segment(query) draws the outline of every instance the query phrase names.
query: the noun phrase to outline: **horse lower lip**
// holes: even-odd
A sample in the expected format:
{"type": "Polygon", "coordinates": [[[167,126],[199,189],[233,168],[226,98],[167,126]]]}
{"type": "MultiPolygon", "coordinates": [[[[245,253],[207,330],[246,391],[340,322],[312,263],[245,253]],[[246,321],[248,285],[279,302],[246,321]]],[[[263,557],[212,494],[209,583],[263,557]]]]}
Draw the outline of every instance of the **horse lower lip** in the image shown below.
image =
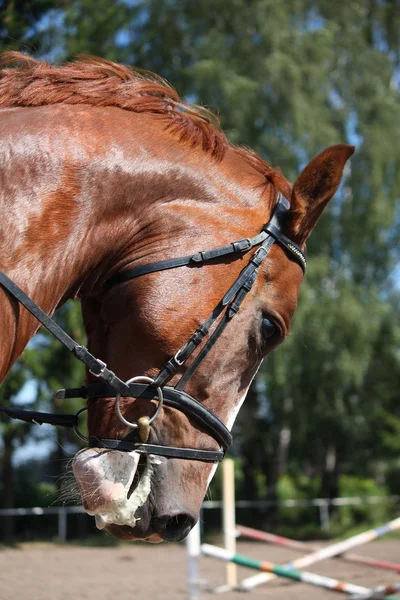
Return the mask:
{"type": "MultiPolygon", "coordinates": [[[[106,531],[118,539],[128,541],[133,541],[137,540],[146,541],[152,541],[153,536],[158,538],[158,535],[148,531],[144,534],[140,532],[137,527],[123,526],[112,524],[108,524],[105,528],[106,531]]],[[[159,541],[163,541],[161,537],[159,541]]]]}

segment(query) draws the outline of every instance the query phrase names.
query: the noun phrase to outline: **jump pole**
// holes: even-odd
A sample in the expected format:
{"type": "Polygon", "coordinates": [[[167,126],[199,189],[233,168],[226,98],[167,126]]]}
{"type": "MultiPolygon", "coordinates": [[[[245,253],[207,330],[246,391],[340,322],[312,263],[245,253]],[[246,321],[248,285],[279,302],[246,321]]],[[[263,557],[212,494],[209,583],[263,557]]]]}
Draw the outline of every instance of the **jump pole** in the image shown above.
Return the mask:
{"type": "MultiPolygon", "coordinates": [[[[222,509],[223,525],[224,547],[230,552],[236,554],[236,540],[237,536],[236,527],[235,500],[235,485],[234,462],[232,458],[225,458],[222,464],[222,509]]],[[[217,594],[232,591],[237,585],[237,568],[234,563],[228,562],[226,566],[225,577],[225,583],[214,588],[210,591],[217,594]]]]}
{"type": "MultiPolygon", "coordinates": [[[[356,546],[365,544],[390,532],[400,528],[400,518],[397,518],[379,527],[367,531],[332,545],[325,547],[285,565],[285,567],[303,568],[320,561],[337,556],[356,546]]],[[[269,582],[273,577],[269,574],[263,573],[256,576],[244,579],[240,584],[240,589],[250,590],[257,586],[269,582]]]]}
{"type": "Polygon", "coordinates": [[[400,591],[400,582],[394,584],[386,586],[380,586],[374,589],[372,593],[356,596],[354,596],[352,600],[379,600],[387,598],[387,594],[395,593],[400,591]]]}
{"type": "MultiPolygon", "coordinates": [[[[237,530],[240,535],[247,538],[274,544],[301,551],[315,552],[320,549],[320,546],[302,542],[251,528],[237,525],[237,530]]],[[[347,553],[336,557],[353,563],[394,571],[400,574],[400,564],[385,561],[351,553],[347,553]]]]}
{"type": "MultiPolygon", "coordinates": [[[[269,573],[282,577],[337,591],[355,595],[359,595],[375,593],[374,590],[328,577],[279,565],[266,561],[262,561],[254,559],[238,554],[232,553],[223,548],[216,547],[208,544],[202,544],[201,550],[204,555],[213,557],[222,560],[269,573]]],[[[386,600],[400,600],[394,596],[386,596],[386,600]]]]}

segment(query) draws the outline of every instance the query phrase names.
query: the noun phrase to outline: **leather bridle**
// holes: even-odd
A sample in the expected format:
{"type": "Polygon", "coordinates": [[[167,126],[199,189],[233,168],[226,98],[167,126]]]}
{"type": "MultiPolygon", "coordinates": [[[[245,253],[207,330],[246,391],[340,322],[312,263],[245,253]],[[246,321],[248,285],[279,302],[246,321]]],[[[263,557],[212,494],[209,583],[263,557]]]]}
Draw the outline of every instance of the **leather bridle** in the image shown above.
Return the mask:
{"type": "Polygon", "coordinates": [[[278,243],[300,266],[304,273],[306,266],[306,258],[300,247],[282,233],[285,217],[289,209],[289,203],[280,193],[272,218],[255,237],[242,239],[225,246],[191,255],[136,267],[113,276],[105,285],[109,288],[147,274],[180,267],[197,268],[222,258],[231,257],[235,260],[252,249],[258,247],[247,264],[205,321],[201,324],[184,345],[165,364],[154,379],[146,377],[135,377],[126,382],[117,377],[101,360],[95,358],[85,347],[78,344],[63,330],[9,278],[0,271],[0,284],[37,319],[86,366],[91,374],[101,379],[102,383],[89,383],[79,388],[59,390],[53,395],[57,398],[78,398],[94,399],[114,397],[118,416],[128,427],[139,432],[139,441],[132,438],[132,431],[123,440],[88,438],[82,435],[78,428],[79,415],[86,410],[86,406],[74,414],[47,413],[0,406],[0,410],[12,418],[39,424],[45,423],[73,428],[77,435],[92,447],[154,455],[215,463],[221,461],[232,442],[232,435],[226,427],[213,413],[183,390],[188,382],[237,312],[255,282],[260,266],[274,243],[278,243]],[[158,415],[163,405],[176,409],[188,416],[193,422],[218,442],[221,449],[217,451],[189,448],[180,448],[147,443],[151,423],[158,415]],[[136,424],[128,422],[120,411],[120,397],[145,398],[158,400],[157,412],[151,417],[141,417],[136,424]],[[166,384],[188,360],[206,337],[220,316],[221,320],[175,386],[171,387],[166,384]]]}

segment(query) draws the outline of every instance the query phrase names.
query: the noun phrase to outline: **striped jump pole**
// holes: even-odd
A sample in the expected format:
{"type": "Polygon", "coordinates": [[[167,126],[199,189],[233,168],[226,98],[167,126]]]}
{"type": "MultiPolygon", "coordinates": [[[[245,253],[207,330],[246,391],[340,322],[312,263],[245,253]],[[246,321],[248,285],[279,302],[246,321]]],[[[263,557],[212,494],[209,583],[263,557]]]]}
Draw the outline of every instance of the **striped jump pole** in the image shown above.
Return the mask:
{"type": "MultiPolygon", "coordinates": [[[[329,577],[323,576],[308,572],[282,566],[266,561],[262,561],[238,554],[234,554],[224,549],[207,544],[202,544],[201,550],[204,555],[212,557],[229,562],[233,562],[239,565],[262,571],[293,580],[336,591],[356,595],[372,593],[375,591],[358,585],[337,580],[329,577]]],[[[400,600],[394,596],[387,596],[386,600],[400,600]]]]}
{"type": "MultiPolygon", "coordinates": [[[[236,527],[235,504],[235,485],[234,462],[232,458],[227,458],[222,462],[223,478],[223,512],[222,510],[223,520],[224,544],[226,549],[233,553],[236,553],[236,527]]],[[[225,586],[222,586],[221,591],[225,588],[227,591],[237,585],[237,566],[231,562],[226,565],[226,575],[225,586]]]]}
{"type": "MultiPolygon", "coordinates": [[[[241,536],[252,539],[278,545],[305,552],[305,551],[314,552],[319,550],[321,546],[302,542],[251,528],[237,525],[237,531],[241,536]]],[[[400,574],[400,564],[351,553],[347,553],[336,557],[353,563],[394,571],[400,574]]]]}
{"type": "MultiPolygon", "coordinates": [[[[285,565],[286,568],[303,568],[320,561],[340,555],[353,547],[367,543],[399,528],[400,528],[400,518],[397,518],[379,527],[367,531],[332,545],[325,547],[285,565]]],[[[267,582],[274,578],[270,574],[262,573],[255,576],[244,579],[240,584],[240,589],[250,590],[257,586],[267,582]]]]}
{"type": "Polygon", "coordinates": [[[400,591],[400,582],[394,584],[386,586],[380,586],[374,589],[372,593],[355,596],[354,595],[352,600],[381,600],[387,598],[387,594],[395,593],[400,591]]]}

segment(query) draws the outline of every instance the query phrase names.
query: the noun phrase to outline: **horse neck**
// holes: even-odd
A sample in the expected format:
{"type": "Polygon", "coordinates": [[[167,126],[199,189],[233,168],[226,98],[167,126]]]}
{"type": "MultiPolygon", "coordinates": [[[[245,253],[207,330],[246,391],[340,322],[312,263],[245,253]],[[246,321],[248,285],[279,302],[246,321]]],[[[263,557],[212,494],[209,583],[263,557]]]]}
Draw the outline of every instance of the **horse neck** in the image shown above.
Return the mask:
{"type": "MultiPolygon", "coordinates": [[[[86,296],[96,292],[102,282],[116,271],[133,265],[138,261],[167,252],[175,256],[186,252],[176,241],[182,237],[182,220],[191,221],[191,211],[208,219],[212,210],[218,211],[217,197],[221,203],[221,185],[229,205],[244,194],[241,184],[228,184],[219,167],[210,163],[207,176],[204,167],[204,154],[199,150],[197,159],[184,160],[182,146],[171,141],[171,147],[155,146],[152,138],[146,142],[151,150],[144,159],[139,144],[132,144],[129,137],[129,148],[123,151],[126,138],[124,127],[113,127],[109,135],[121,149],[117,152],[94,145],[88,149],[85,136],[83,143],[67,133],[62,143],[50,143],[51,136],[31,136],[24,146],[19,138],[22,116],[14,112],[5,115],[10,135],[9,149],[5,144],[2,150],[7,157],[0,155],[3,177],[2,220],[0,224],[0,268],[20,286],[42,309],[51,314],[69,298],[82,294],[86,296]],[[208,200],[193,208],[182,208],[182,198],[208,200]],[[211,170],[218,172],[219,186],[211,185],[211,170]]],[[[0,380],[4,376],[39,327],[38,322],[12,298],[0,290],[0,309],[3,323],[0,344],[0,380]]],[[[39,121],[42,114],[48,119],[53,113],[50,106],[28,122],[47,131],[48,123],[39,121]]],[[[141,120],[137,122],[138,136],[145,139],[148,132],[141,120]]],[[[205,238],[205,243],[219,244],[218,238],[214,240],[205,238]]],[[[200,243],[198,232],[203,229],[199,226],[196,231],[196,244],[200,243]]],[[[239,169],[230,169],[228,180],[239,169]]],[[[193,240],[193,230],[188,240],[191,248],[193,240]]],[[[52,124],[57,131],[58,121],[52,124]]]]}
{"type": "MultiPolygon", "coordinates": [[[[117,271],[134,265],[136,261],[150,255],[156,245],[159,252],[171,249],[174,224],[173,197],[195,197],[205,192],[196,175],[179,177],[175,174],[160,178],[158,162],[149,159],[143,170],[143,160],[128,156],[125,163],[120,156],[117,169],[102,156],[94,165],[88,162],[82,176],[83,169],[69,166],[42,174],[38,171],[33,181],[20,183],[26,192],[20,190],[15,194],[15,179],[10,172],[8,188],[4,190],[3,203],[8,206],[12,197],[11,210],[2,210],[4,218],[0,224],[0,268],[35,302],[49,315],[70,298],[95,295],[100,291],[105,280],[117,271]],[[173,201],[164,206],[165,196],[173,201]],[[49,194],[49,187],[55,190],[49,194]]],[[[0,309],[2,317],[2,333],[0,341],[0,381],[4,377],[41,324],[0,287],[0,309]]]]}
{"type": "MultiPolygon", "coordinates": [[[[103,281],[109,268],[123,252],[123,247],[126,241],[117,231],[118,214],[115,222],[109,215],[108,197],[95,189],[90,197],[86,195],[82,204],[81,190],[72,185],[67,186],[63,175],[50,199],[32,192],[28,208],[26,199],[17,200],[11,211],[2,210],[3,217],[0,233],[0,268],[35,302],[50,315],[67,300],[78,296],[83,288],[87,294],[93,293],[98,283],[103,281]]],[[[0,289],[1,332],[0,347],[0,382],[41,324],[9,294],[0,289]]],[[[135,210],[124,216],[125,225],[135,221],[135,210]]]]}

